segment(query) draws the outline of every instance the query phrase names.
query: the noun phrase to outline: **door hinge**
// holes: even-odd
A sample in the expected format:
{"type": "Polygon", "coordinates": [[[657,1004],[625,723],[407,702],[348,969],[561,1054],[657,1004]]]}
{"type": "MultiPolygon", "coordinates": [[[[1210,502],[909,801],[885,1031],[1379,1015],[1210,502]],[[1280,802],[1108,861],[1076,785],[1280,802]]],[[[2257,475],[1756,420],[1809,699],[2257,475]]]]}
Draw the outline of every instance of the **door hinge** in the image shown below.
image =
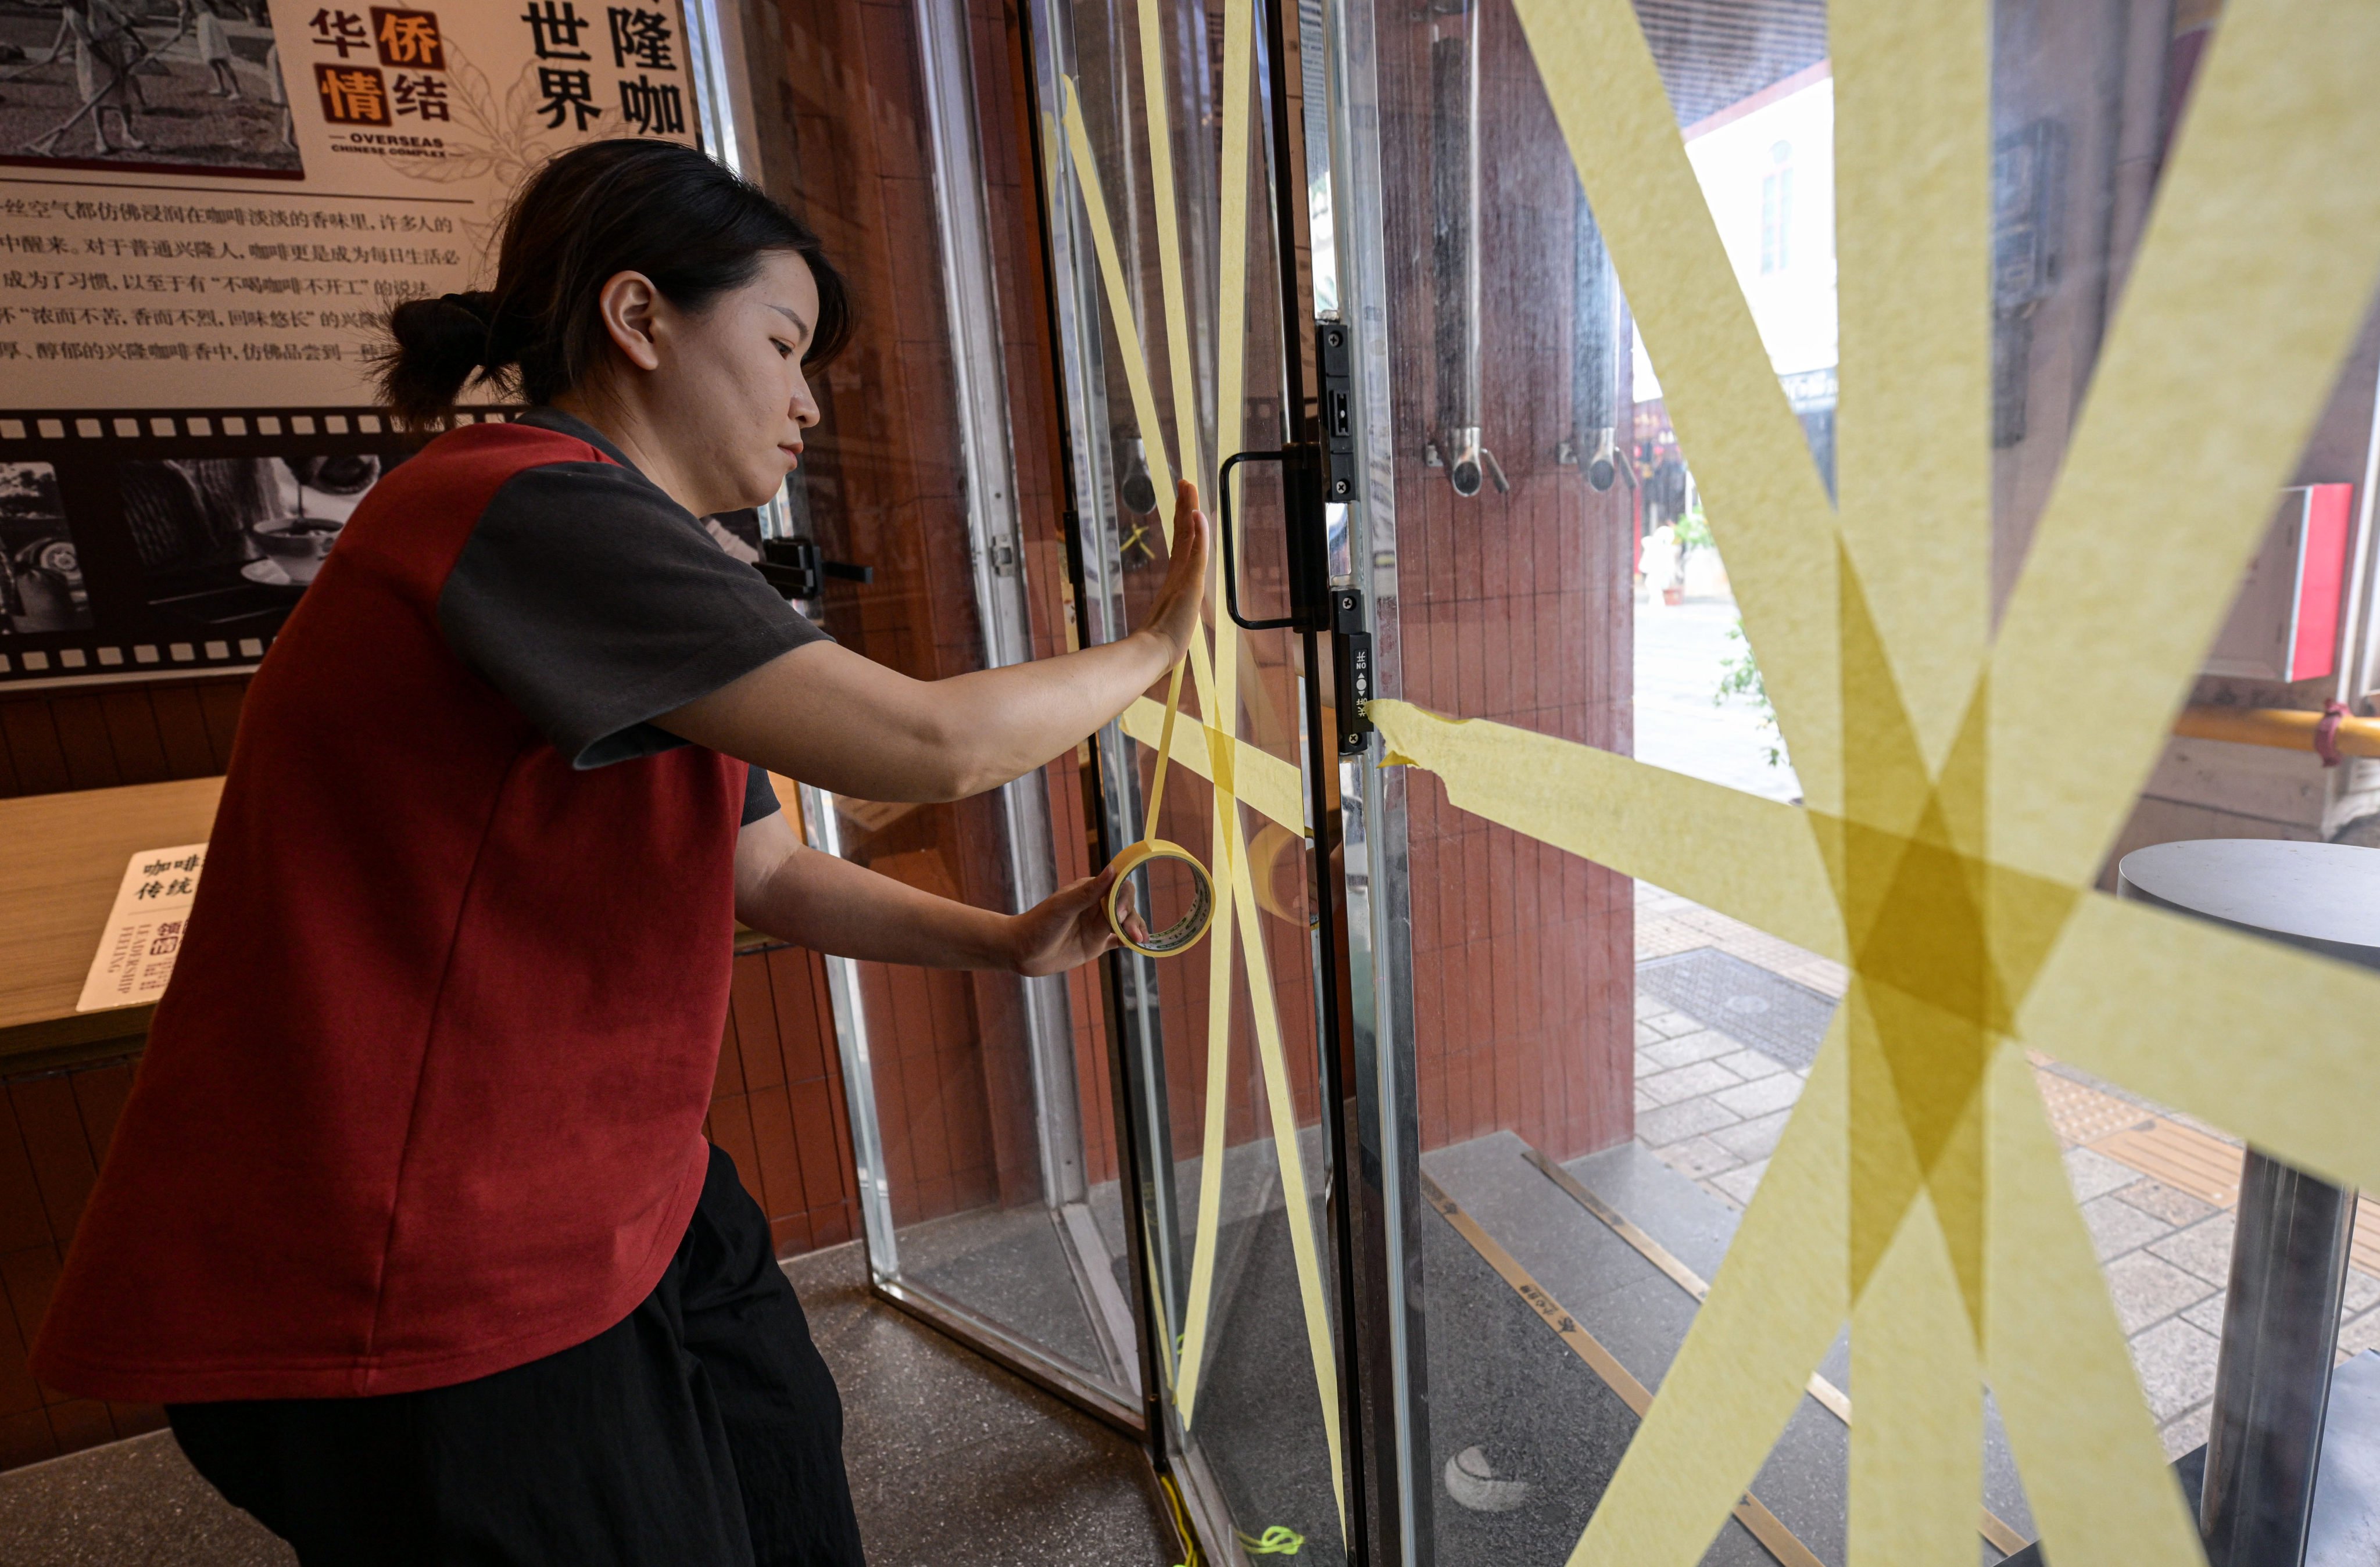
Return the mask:
{"type": "Polygon", "coordinates": [[[1318,443],[1323,462],[1321,499],[1329,503],[1348,503],[1359,499],[1356,471],[1355,415],[1353,390],[1352,329],[1343,321],[1325,319],[1316,323],[1317,361],[1320,386],[1318,443]]]}

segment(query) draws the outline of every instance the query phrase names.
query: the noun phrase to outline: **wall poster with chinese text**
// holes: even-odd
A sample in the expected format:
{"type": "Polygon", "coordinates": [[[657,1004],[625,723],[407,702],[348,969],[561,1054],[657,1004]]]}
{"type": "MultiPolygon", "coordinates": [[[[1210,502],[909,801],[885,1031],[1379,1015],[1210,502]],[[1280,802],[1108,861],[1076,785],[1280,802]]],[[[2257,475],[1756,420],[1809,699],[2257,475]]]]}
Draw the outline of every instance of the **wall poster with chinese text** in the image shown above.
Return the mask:
{"type": "Polygon", "coordinates": [[[486,284],[504,205],[523,176],[546,157],[581,140],[630,134],[696,142],[695,71],[677,0],[453,0],[429,7],[298,4],[293,0],[56,0],[0,7],[0,688],[235,670],[256,663],[370,484],[413,449],[371,405],[370,353],[388,307],[404,299],[486,284]]]}

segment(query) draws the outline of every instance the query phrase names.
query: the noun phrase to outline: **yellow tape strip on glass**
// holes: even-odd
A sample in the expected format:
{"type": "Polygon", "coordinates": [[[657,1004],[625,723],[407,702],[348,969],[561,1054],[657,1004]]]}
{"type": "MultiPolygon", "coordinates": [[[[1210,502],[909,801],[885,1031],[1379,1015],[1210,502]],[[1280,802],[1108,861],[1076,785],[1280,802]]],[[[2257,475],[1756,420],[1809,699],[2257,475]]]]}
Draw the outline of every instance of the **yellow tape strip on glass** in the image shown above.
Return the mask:
{"type": "MultiPolygon", "coordinates": [[[[1191,1272],[1175,1402],[1184,1428],[1193,1424],[1212,1320],[1212,1293],[1218,1258],[1230,1089],[1233,899],[1225,898],[1218,913],[1220,929],[1209,952],[1207,1080],[1197,1212],[1194,1227],[1191,1272]]],[[[1234,448],[1242,432],[1245,290],[1245,200],[1251,52],[1249,6],[1244,4],[1225,7],[1220,189],[1217,358],[1217,452],[1234,448]]],[[[1227,882],[1242,874],[1238,825],[1235,732],[1238,719],[1239,636],[1226,615],[1214,619],[1218,707],[1209,721],[1213,741],[1201,736],[1202,753],[1215,758],[1204,771],[1212,786],[1212,862],[1227,882]]]]}
{"type": "Polygon", "coordinates": [[[2233,0],[2204,71],[2063,471],[1998,636],[1987,625],[1987,37],[1976,0],[1929,9],[1841,0],[1829,16],[1840,109],[1842,519],[1829,514],[1683,154],[1651,55],[1628,0],[1516,0],[1521,18],[1694,464],[1812,810],[1768,806],[1544,737],[1373,704],[1394,759],[1439,771],[1456,804],[1674,889],[1851,964],[1852,990],[1722,1271],[1572,1560],[1658,1567],[1697,1561],[1800,1400],[1805,1377],[1848,1316],[1865,1388],[1851,1471],[1853,1560],[1928,1564],[1972,1561],[1981,1383],[1993,1387],[2051,1557],[2070,1564],[2199,1561],[2018,1038],[2218,1119],[2334,1179],[2380,1179],[2380,1154],[2355,1121],[2380,1073],[2358,1026],[2380,1002],[2374,977],[2107,899],[2090,890],[2380,276],[2380,184],[2338,177],[2380,134],[2380,7],[2233,0]],[[2207,430],[2202,388],[2248,388],[2207,430]],[[2247,1031],[2281,1043],[2279,1061],[2237,1051],[2247,1031]]]}
{"type": "MultiPolygon", "coordinates": [[[[1184,293],[1183,257],[1173,175],[1169,90],[1164,65],[1163,33],[1158,0],[1138,0],[1135,14],[1143,88],[1142,100],[1168,360],[1171,370],[1176,457],[1183,475],[1204,475],[1198,435],[1200,425],[1196,357],[1184,293]]],[[[1209,706],[1208,722],[1228,716],[1209,706]]]]}
{"type": "MultiPolygon", "coordinates": [[[[1251,744],[1234,744],[1232,767],[1242,802],[1288,830],[1302,837],[1304,830],[1304,802],[1300,777],[1296,766],[1251,744]]],[[[1177,733],[1172,762],[1211,781],[1214,771],[1208,734],[1203,729],[1186,729],[1177,733]]],[[[1161,705],[1144,697],[1136,699],[1121,719],[1124,733],[1152,748],[1160,742],[1163,710],[1161,705]]]]}
{"type": "MultiPolygon", "coordinates": [[[[1175,490],[1175,469],[1167,456],[1163,427],[1159,417],[1146,356],[1133,316],[1130,293],[1098,172],[1096,159],[1073,79],[1064,78],[1062,120],[1074,168],[1091,233],[1111,321],[1154,485],[1164,540],[1172,548],[1171,500],[1175,490]]],[[[1211,666],[1204,638],[1193,635],[1189,662],[1201,711],[1209,721],[1217,712],[1211,666]]]]}
{"type": "Polygon", "coordinates": [[[1343,1539],[1346,1523],[1335,1351],[1326,1303],[1314,1215],[1298,1144],[1295,1106],[1286,1066],[1281,1027],[1259,925],[1259,915],[1247,876],[1232,878],[1243,946],[1248,964],[1248,982],[1260,1062],[1283,1190],[1285,1214],[1330,1462],[1330,1469],[1343,1539]]]}
{"type": "MultiPolygon", "coordinates": [[[[1708,1296],[1709,1284],[1651,1236],[1585,1187],[1559,1163],[1533,1146],[1524,1150],[1524,1157],[1540,1173],[1669,1277],[1699,1304],[1708,1296]]],[[[1852,1404],[1847,1394],[1819,1372],[1813,1371],[1805,1385],[1810,1397],[1847,1427],[1852,1422],[1852,1404]]],[[[2006,1556],[2022,1550],[2029,1542],[1986,1506],[1979,1508],[1978,1527],[1983,1537],[2006,1556]]]]}
{"type": "Polygon", "coordinates": [[[1833,516],[1799,423],[1772,368],[1686,156],[1661,80],[1631,5],[1605,0],[1516,0],[1517,10],[1643,339],[1660,376],[1665,404],[1716,531],[1730,521],[1736,531],[1718,534],[1751,645],[1763,653],[1762,671],[1807,799],[1823,810],[1838,804],[1836,744],[1841,693],[1832,666],[1837,545],[1833,516]],[[1790,641],[1802,656],[1771,671],[1768,649],[1790,641]]]}
{"type": "Polygon", "coordinates": [[[2380,189],[2366,163],[2380,133],[2380,6],[2307,0],[2230,0],[2212,40],[2064,463],[1995,642],[1991,732],[1993,858],[2054,879],[2087,881],[2160,752],[2174,712],[2230,606],[2245,562],[2265,530],[2373,295],[2380,189]],[[2224,388],[2225,416],[2204,420],[2208,389],[2224,388]]]}

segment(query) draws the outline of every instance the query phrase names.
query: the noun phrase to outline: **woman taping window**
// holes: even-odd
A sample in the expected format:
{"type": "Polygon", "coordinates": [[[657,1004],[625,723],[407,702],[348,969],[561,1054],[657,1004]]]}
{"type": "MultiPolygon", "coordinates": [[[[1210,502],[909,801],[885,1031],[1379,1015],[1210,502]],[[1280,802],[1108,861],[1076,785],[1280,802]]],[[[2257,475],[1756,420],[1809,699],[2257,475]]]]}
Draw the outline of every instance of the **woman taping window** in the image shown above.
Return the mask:
{"type": "Polygon", "coordinates": [[[780,813],[764,769],[874,801],[944,802],[1001,785],[1059,755],[1115,716],[1182,657],[1198,619],[1207,532],[1184,485],[1168,580],[1142,631],[1069,656],[922,683],[840,648],[716,544],[698,519],[773,498],[820,415],[805,379],[850,332],[843,284],[805,226],[696,151],[651,140],[613,140],[563,153],[531,178],[506,220],[492,290],[400,305],[382,380],[388,404],[415,426],[439,421],[475,377],[536,405],[518,421],[456,428],[382,480],[358,510],[250,687],[188,939],[32,1361],[44,1381],[86,1396],[161,1404],[199,1471],[315,1562],[858,1562],[861,1552],[840,1455],[841,1405],[754,1204],[702,1132],[727,1004],[734,920],[812,948],[878,961],[1049,974],[1110,948],[1102,874],[1014,916],[959,905],[803,847],[780,813]]]}

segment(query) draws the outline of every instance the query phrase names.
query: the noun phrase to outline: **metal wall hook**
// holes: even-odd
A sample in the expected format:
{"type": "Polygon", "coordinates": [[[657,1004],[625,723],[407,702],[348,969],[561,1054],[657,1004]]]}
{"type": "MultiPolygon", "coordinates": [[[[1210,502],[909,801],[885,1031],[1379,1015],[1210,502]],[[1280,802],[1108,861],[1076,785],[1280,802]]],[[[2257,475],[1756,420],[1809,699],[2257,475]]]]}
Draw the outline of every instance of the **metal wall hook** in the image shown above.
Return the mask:
{"type": "Polygon", "coordinates": [[[1448,446],[1452,453],[1448,474],[1456,495],[1467,498],[1476,496],[1482,488],[1484,468],[1481,458],[1483,450],[1478,427],[1472,426],[1450,431],[1448,446]]]}
{"type": "Polygon", "coordinates": [[[1608,492],[1617,481],[1621,466],[1616,446],[1615,430],[1606,428],[1597,430],[1595,449],[1582,467],[1589,485],[1597,493],[1608,492]]]}
{"type": "Polygon", "coordinates": [[[1458,495],[1466,498],[1477,496],[1484,482],[1492,482],[1499,494],[1509,494],[1511,486],[1497,458],[1482,442],[1477,427],[1468,427],[1450,431],[1450,443],[1454,456],[1449,470],[1450,482],[1458,495]]]}

